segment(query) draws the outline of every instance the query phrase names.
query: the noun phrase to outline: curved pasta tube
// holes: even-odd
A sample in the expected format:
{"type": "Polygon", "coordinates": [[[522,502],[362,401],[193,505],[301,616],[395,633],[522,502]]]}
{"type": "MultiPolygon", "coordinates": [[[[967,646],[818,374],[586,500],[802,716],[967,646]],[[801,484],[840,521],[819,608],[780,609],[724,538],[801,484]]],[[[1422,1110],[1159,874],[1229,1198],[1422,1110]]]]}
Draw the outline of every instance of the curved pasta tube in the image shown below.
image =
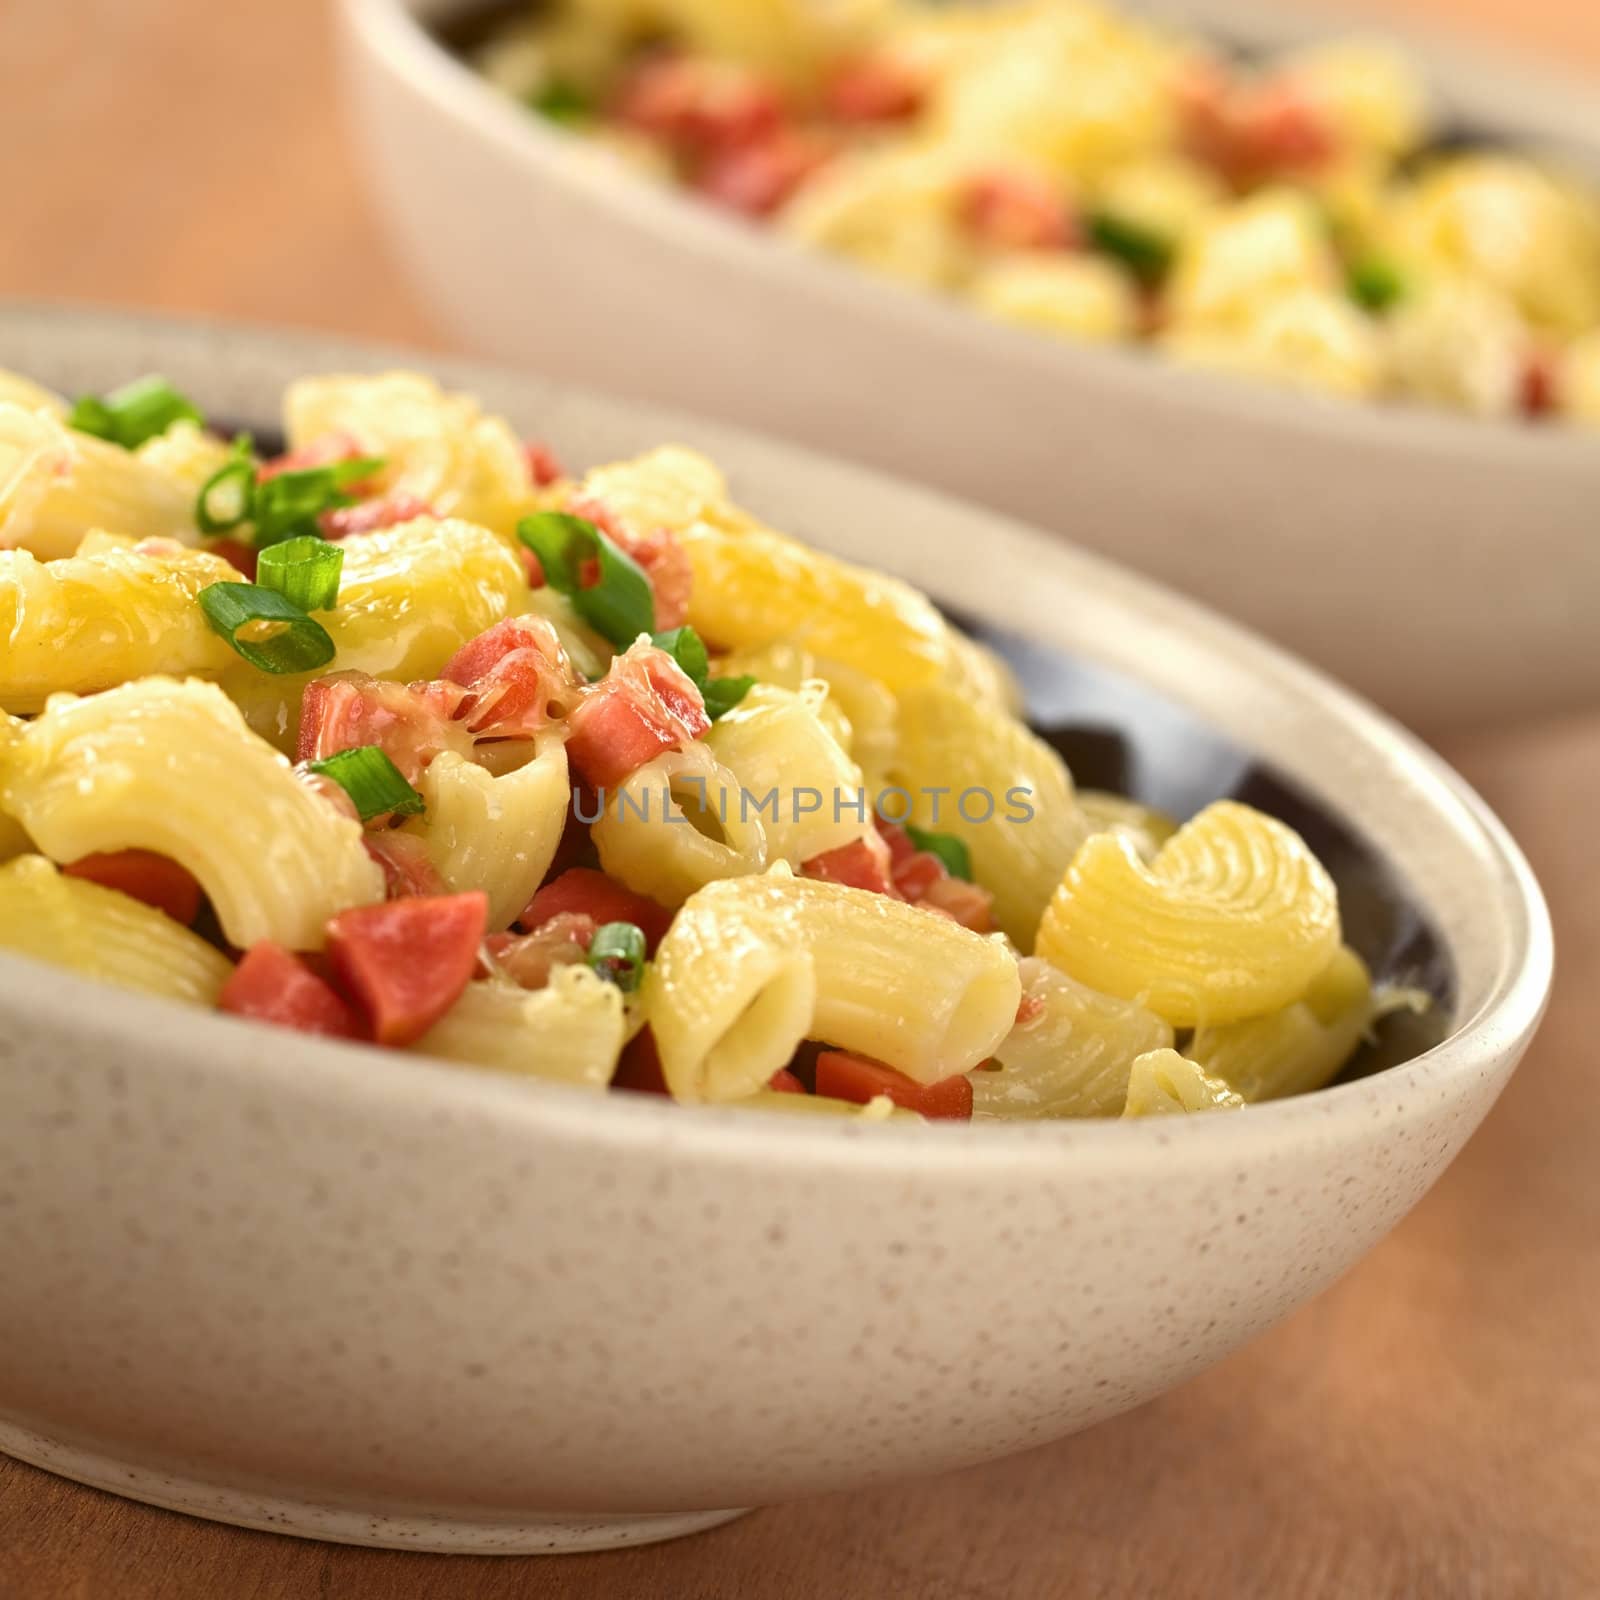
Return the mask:
{"type": "Polygon", "coordinates": [[[1312,983],[1301,1000],[1271,1014],[1219,1027],[1197,1029],[1186,1053],[1210,1075],[1227,1083],[1247,1102],[1305,1093],[1323,1087],[1335,1077],[1359,1045],[1377,1010],[1367,969],[1355,952],[1344,946],[1312,983]]]}
{"type": "Polygon", "coordinates": [[[72,429],[50,411],[0,402],[0,547],[20,547],[47,561],[72,554],[87,529],[101,527],[134,537],[163,536],[191,543],[198,537],[193,520],[196,493],[190,484],[114,444],[72,429]]]}
{"type": "Polygon", "coordinates": [[[826,703],[826,686],[814,682],[809,692],[798,693],[758,683],[735,709],[723,716],[704,736],[704,743],[718,763],[737,781],[740,803],[756,803],[766,837],[768,861],[785,860],[793,867],[872,832],[871,812],[860,771],[820,719],[820,707],[826,703]]]}
{"type": "Polygon", "coordinates": [[[1140,1056],[1132,1063],[1123,1116],[1130,1117],[1241,1109],[1246,1102],[1222,1080],[1208,1075],[1201,1066],[1172,1049],[1159,1049],[1140,1056]]]}
{"type": "Polygon", "coordinates": [[[138,459],[174,480],[185,484],[196,496],[210,478],[233,459],[234,451],[229,443],[190,420],[180,419],[169,426],[165,432],[144,442],[133,452],[138,459]]]}
{"type": "Polygon", "coordinates": [[[1112,831],[1124,834],[1133,842],[1140,856],[1147,861],[1152,860],[1166,842],[1177,832],[1179,823],[1166,813],[1112,792],[1079,788],[1075,797],[1086,822],[1094,832],[1112,831]]]}
{"type": "Polygon", "coordinates": [[[585,476],[581,486],[581,496],[601,502],[638,528],[665,527],[676,533],[702,519],[716,514],[727,502],[727,484],[720,470],[705,456],[681,446],[666,446],[594,469],[585,476]]]}
{"type": "Polygon", "coordinates": [[[777,215],[779,229],[805,244],[839,254],[876,273],[928,288],[954,289],[970,275],[976,254],[970,231],[961,225],[960,189],[971,164],[947,147],[920,145],[853,149],[842,154],[801,187],[777,215]]]}
{"type": "Polygon", "coordinates": [[[1338,262],[1311,198],[1291,189],[1263,189],[1247,199],[1219,210],[1183,241],[1170,282],[1171,327],[1182,331],[1239,329],[1250,325],[1263,305],[1295,290],[1335,288],[1338,281],[1338,262]]]}
{"type": "Polygon", "coordinates": [[[433,379],[409,371],[376,375],[332,375],[304,378],[288,386],[283,403],[290,446],[300,447],[323,435],[343,433],[354,439],[364,453],[386,458],[379,480],[385,492],[413,495],[442,517],[462,517],[509,537],[518,518],[532,509],[533,486],[523,447],[504,419],[485,415],[471,395],[445,392],[433,379]]]}
{"type": "Polygon", "coordinates": [[[518,557],[489,529],[465,521],[421,519],[341,541],[344,559],[336,608],[316,615],[335,643],[335,661],[313,673],[272,677],[236,660],[224,683],[258,733],[287,749],[293,744],[304,685],[313,677],[335,670],[352,670],[399,681],[434,678],[462,645],[520,607],[529,590],[518,557]]]}
{"type": "Polygon", "coordinates": [[[451,892],[483,889],[489,896],[488,930],[503,930],[524,910],[549,868],[565,827],[571,792],[565,746],[552,738],[526,764],[499,776],[454,752],[442,752],[428,765],[416,784],[427,806],[424,815],[408,820],[404,829],[424,839],[432,863],[451,892]]]}
{"type": "Polygon", "coordinates": [[[572,965],[556,969],[547,987],[532,992],[494,979],[470,983],[450,1011],[412,1047],[416,1052],[466,1064],[597,1089],[608,1086],[624,1042],[626,1025],[621,991],[584,966],[572,965]]]}
{"type": "Polygon", "coordinates": [[[1173,1045],[1173,1028],[1140,1005],[1093,991],[1033,956],[1020,962],[1025,1020],[1018,1021],[994,1052],[1000,1067],[971,1071],[974,1118],[1116,1116],[1125,1108],[1131,1065],[1139,1055],[1173,1045]]]}
{"type": "Polygon", "coordinates": [[[666,905],[677,905],[714,880],[761,872],[768,862],[768,843],[764,823],[740,791],[738,783],[703,743],[695,742],[682,751],[668,752],[645,764],[606,798],[604,809],[590,830],[604,870],[637,892],[666,905]]]}
{"type": "Polygon", "coordinates": [[[141,549],[131,544],[104,539],[84,541],[87,553],[44,563],[25,550],[0,551],[0,636],[7,644],[0,656],[0,707],[12,712],[37,712],[55,691],[94,692],[137,677],[159,674],[220,674],[238,659],[226,641],[210,627],[195,598],[200,590],[218,581],[238,581],[240,574],[219,556],[185,548],[141,549]]]}
{"type": "Polygon", "coordinates": [[[1217,1025],[1268,1012],[1298,1000],[1339,947],[1340,925],[1336,889],[1324,868],[1292,828],[1246,805],[1222,800],[1208,807],[1176,833],[1148,866],[1130,841],[1114,832],[1094,835],[1079,850],[1041,920],[1035,953],[1093,988],[1144,1004],[1178,1027],[1217,1025]]]}
{"type": "MultiPolygon", "coordinates": [[[[831,679],[824,662],[841,664],[893,688],[932,681],[950,667],[953,651],[976,649],[967,640],[952,646],[955,636],[925,597],[899,580],[847,564],[767,528],[729,501],[723,475],[706,458],[681,447],[666,447],[595,470],[586,477],[581,490],[639,527],[663,526],[675,532],[689,554],[694,579],[687,620],[713,645],[728,651],[751,652],[779,643],[802,648],[818,657],[816,676],[831,679]]],[[[963,657],[977,677],[993,676],[989,668],[963,657]]]]}
{"type": "MultiPolygon", "coordinates": [[[[1021,723],[950,688],[941,686],[902,694],[895,781],[910,797],[910,815],[919,825],[958,837],[967,847],[975,879],[992,892],[994,921],[1021,947],[1027,948],[1051,895],[1089,831],[1077,805],[1070,776],[1058,755],[1021,723]]],[[[884,793],[879,809],[896,820],[907,801],[884,793]]]]}
{"type": "Polygon", "coordinates": [[[1097,256],[1027,253],[1003,256],[985,267],[974,279],[970,291],[976,307],[995,319],[1069,339],[1104,343],[1123,342],[1137,336],[1141,306],[1134,282],[1124,270],[1097,256]]]}
{"type": "Polygon", "coordinates": [[[266,938],[300,951],[322,948],[325,922],[338,911],[384,899],[383,870],[366,854],[361,826],[295,777],[286,760],[253,735],[218,686],[151,677],[88,697],[56,696],[7,748],[0,774],[0,805],[15,815],[47,856],[66,863],[96,852],[138,847],[164,854],[189,869],[209,896],[227,940],[241,949],[266,938]]]}
{"type": "Polygon", "coordinates": [[[954,628],[947,631],[947,667],[944,681],[947,688],[1000,709],[1015,717],[1020,717],[1024,708],[1024,698],[1019,684],[1008,664],[993,650],[954,628]]]}
{"type": "Polygon", "coordinates": [[[795,643],[900,689],[935,681],[948,663],[948,629],[931,604],[907,584],[831,558],[732,513],[716,522],[699,520],[679,532],[694,571],[688,619],[709,642],[730,649],[753,649],[781,640],[795,643]]]}
{"type": "MultiPolygon", "coordinates": [[[[652,1028],[667,1085],[677,1100],[736,1101],[761,1090],[806,1038],[816,1006],[816,973],[811,951],[781,919],[759,904],[747,908],[731,898],[721,883],[699,892],[701,904],[686,906],[673,921],[645,975],[642,989],[644,1017],[652,1028]]],[[[756,880],[727,880],[738,886],[756,880]]]]}
{"type": "Polygon", "coordinates": [[[39,854],[27,854],[0,865],[0,947],[125,988],[213,1007],[232,969],[231,963],[205,940],[157,910],[119,892],[85,880],[61,875],[55,864],[39,854]]]}
{"type": "Polygon", "coordinates": [[[806,1037],[871,1057],[927,1084],[964,1071],[989,1056],[1010,1030],[1022,991],[1016,963],[1002,940],[972,933],[948,919],[869,891],[794,876],[781,866],[765,874],[713,884],[691,897],[675,918],[644,981],[645,1004],[669,1087],[680,1100],[735,1100],[760,1089],[806,1037]]]}

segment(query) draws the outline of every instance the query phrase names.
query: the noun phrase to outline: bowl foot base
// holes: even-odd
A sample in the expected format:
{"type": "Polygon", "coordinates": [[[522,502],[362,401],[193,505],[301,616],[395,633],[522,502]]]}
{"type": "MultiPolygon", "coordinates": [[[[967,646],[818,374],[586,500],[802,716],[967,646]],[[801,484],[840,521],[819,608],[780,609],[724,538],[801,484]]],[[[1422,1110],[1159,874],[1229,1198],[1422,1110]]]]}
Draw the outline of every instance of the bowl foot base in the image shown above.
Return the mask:
{"type": "Polygon", "coordinates": [[[611,1515],[574,1512],[528,1513],[508,1512],[498,1519],[468,1519],[447,1514],[389,1513],[274,1496],[139,1467],[102,1454],[54,1442],[21,1426],[0,1421],[0,1452],[80,1483],[162,1508],[241,1527],[337,1543],[426,1552],[520,1555],[590,1551],[665,1541],[718,1526],[744,1513],[742,1509],[653,1514],[611,1515]]]}

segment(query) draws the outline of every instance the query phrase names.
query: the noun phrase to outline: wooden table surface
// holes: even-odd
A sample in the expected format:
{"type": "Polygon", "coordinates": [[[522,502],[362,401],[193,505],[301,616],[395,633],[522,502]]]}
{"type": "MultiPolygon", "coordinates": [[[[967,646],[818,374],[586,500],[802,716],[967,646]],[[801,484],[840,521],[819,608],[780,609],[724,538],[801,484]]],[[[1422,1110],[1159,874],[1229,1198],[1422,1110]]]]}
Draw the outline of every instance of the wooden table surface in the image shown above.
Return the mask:
{"type": "MultiPolygon", "coordinates": [[[[414,1556],[350,1549],[234,1530],[135,1505],[0,1458],[0,1600],[234,1600],[303,1596],[382,1600],[482,1600],[509,1596],[1039,1600],[1051,1597],[1260,1596],[1502,1600],[1600,1596],[1600,1060],[1588,1001],[1600,991],[1600,711],[1579,718],[1458,738],[1446,749],[1520,837],[1551,896],[1562,973],[1544,1031],[1495,1113],[1437,1189],[1372,1256],[1330,1292],[1208,1376],[1090,1433],[1003,1463],[924,1482],[758,1513],[713,1533],[655,1549],[539,1560],[414,1556]]],[[[387,258],[362,196],[334,104],[324,0],[165,0],[159,8],[99,0],[0,0],[0,291],[202,311],[443,344],[387,258]]],[[[1430,12],[1600,65],[1600,16],[1590,0],[1393,0],[1389,11],[1430,12]]]]}

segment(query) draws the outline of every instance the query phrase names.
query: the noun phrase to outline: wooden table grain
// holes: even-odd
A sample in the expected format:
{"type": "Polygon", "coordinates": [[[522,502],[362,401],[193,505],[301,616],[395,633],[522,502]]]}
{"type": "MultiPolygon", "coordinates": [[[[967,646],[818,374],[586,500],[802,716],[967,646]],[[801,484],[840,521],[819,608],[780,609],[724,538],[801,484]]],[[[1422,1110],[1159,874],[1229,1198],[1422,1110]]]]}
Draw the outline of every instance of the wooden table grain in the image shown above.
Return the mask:
{"type": "MultiPolygon", "coordinates": [[[[1561,974],[1545,1030],[1497,1110],[1439,1186],[1374,1254],[1331,1291],[1204,1378],[1092,1432],[1012,1460],[929,1481],[760,1512],[719,1531],[655,1549],[541,1560],[416,1556],[342,1548],[229,1529],[121,1501],[0,1457],[0,1596],[5,1600],[498,1600],[515,1596],[786,1600],[1052,1600],[1056,1597],[1347,1597],[1351,1600],[1579,1600],[1600,1595],[1600,1058],[1590,1000],[1600,992],[1600,713],[1457,739],[1446,749],[1521,838],[1551,895],[1561,974]]],[[[110,0],[0,0],[0,292],[165,307],[443,344],[387,257],[358,184],[335,103],[326,0],[169,0],[145,7],[110,0]]],[[[1600,65],[1600,16],[1590,0],[1397,0],[1389,8],[1446,17],[1600,65]]]]}

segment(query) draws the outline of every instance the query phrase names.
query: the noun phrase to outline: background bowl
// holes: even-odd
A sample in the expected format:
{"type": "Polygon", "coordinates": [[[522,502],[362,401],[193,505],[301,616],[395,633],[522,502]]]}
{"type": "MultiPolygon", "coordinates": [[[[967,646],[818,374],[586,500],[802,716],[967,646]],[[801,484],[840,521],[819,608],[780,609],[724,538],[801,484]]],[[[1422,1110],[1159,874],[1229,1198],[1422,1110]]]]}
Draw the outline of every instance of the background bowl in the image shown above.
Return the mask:
{"type": "MultiPolygon", "coordinates": [[[[539,1550],[667,1537],[756,1504],[971,1463],[1061,1436],[1135,1404],[1212,1363],[1343,1272],[1420,1198],[1488,1110],[1534,1030],[1552,975],[1549,919],[1523,859],[1481,801],[1425,748],[1310,670],[1189,602],[1001,518],[732,430],[484,369],[427,361],[578,465],[674,438],[712,452],[753,507],[802,537],[914,577],[967,614],[1003,627],[1041,721],[1078,753],[1086,774],[1189,809],[1227,791],[1269,803],[1303,826],[1339,880],[1351,935],[1382,975],[1421,979],[1449,1012],[1449,1038],[1404,1065],[1235,1116],[1027,1126],[837,1127],[577,1091],[287,1034],[100,988],[12,957],[0,969],[0,1448],[81,1480],[205,1516],[348,1541],[442,1549],[539,1550]]],[[[160,369],[220,421],[269,424],[283,383],[305,371],[379,369],[419,358],[328,340],[23,308],[0,311],[0,346],[14,365],[72,393],[160,369]]]]}
{"type": "MultiPolygon", "coordinates": [[[[378,202],[402,257],[447,325],[473,348],[565,378],[724,416],[922,480],[1046,526],[1216,605],[1300,651],[1415,724],[1432,728],[1600,700],[1600,651],[1593,649],[1593,609],[1600,596],[1600,438],[1562,430],[1487,424],[1419,410],[1348,405],[1176,368],[1136,352],[1074,346],[988,322],[955,303],[884,282],[622,172],[482,83],[418,25],[463,11],[453,0],[344,0],[343,20],[352,107],[378,202]]],[[[1415,45],[1450,118],[1600,166],[1593,90],[1418,39],[1415,45]]],[[[1301,40],[1320,25],[1233,0],[1169,0],[1163,9],[1249,45],[1301,40]]]]}

